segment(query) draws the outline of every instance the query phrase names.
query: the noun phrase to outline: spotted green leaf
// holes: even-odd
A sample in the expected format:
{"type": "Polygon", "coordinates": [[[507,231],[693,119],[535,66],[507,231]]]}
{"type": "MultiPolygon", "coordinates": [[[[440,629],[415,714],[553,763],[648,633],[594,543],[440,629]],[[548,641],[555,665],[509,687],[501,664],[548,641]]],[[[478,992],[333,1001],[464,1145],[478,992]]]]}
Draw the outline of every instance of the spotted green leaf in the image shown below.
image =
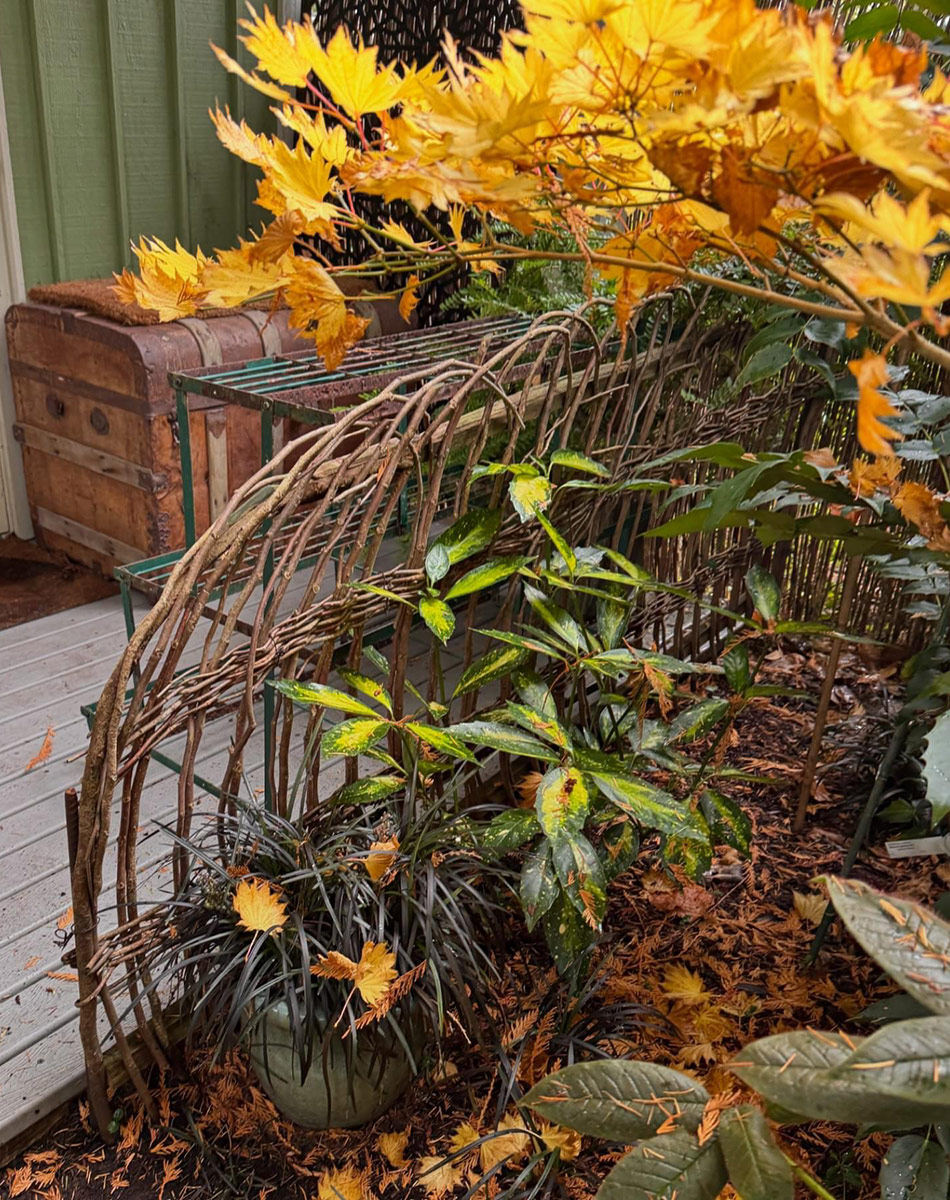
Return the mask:
{"type": "Polygon", "coordinates": [[[459,578],[446,593],[445,600],[451,600],[489,588],[509,578],[530,562],[531,558],[527,556],[514,556],[510,557],[488,559],[459,578]]]}
{"type": "Polygon", "coordinates": [[[795,1186],[790,1164],[776,1143],[768,1123],[761,1111],[753,1105],[742,1105],[724,1111],[718,1127],[719,1140],[732,1184],[743,1200],[794,1200],[795,1186]]]}
{"type": "Polygon", "coordinates": [[[553,492],[552,485],[542,474],[517,476],[511,479],[509,486],[509,493],[513,504],[522,522],[527,522],[549,506],[553,492]]]}
{"type": "Polygon", "coordinates": [[[730,845],[743,854],[748,854],[751,843],[752,830],[750,820],[736,801],[716,791],[710,789],[704,791],[700,798],[700,808],[709,826],[712,845],[730,845]]]}
{"type": "Polygon", "coordinates": [[[521,726],[563,749],[567,749],[570,743],[569,735],[556,719],[536,711],[528,706],[509,701],[506,706],[511,717],[521,726]]]}
{"type": "Polygon", "coordinates": [[[533,930],[537,923],[552,906],[559,895],[559,887],[552,860],[550,844],[546,841],[537,850],[528,855],[521,872],[520,887],[520,896],[529,932],[533,930]]]}
{"type": "Polygon", "coordinates": [[[487,548],[500,526],[502,514],[500,509],[484,509],[472,508],[438,536],[431,545],[430,552],[438,546],[446,551],[450,565],[454,565],[487,548]]]}
{"type": "Polygon", "coordinates": [[[422,741],[446,757],[459,759],[473,763],[477,761],[475,757],[463,743],[443,729],[417,722],[409,722],[406,728],[422,741]]]}
{"type": "Polygon", "coordinates": [[[576,451],[561,449],[553,452],[550,456],[549,461],[552,466],[559,466],[596,475],[602,477],[609,477],[610,472],[604,465],[576,451]]]}
{"type": "Polygon", "coordinates": [[[464,742],[486,747],[513,755],[538,758],[544,761],[555,762],[561,757],[550,745],[539,740],[520,728],[498,722],[482,721],[472,721],[452,725],[447,732],[464,742]]]}
{"type": "Polygon", "coordinates": [[[355,718],[346,720],[326,730],[321,741],[321,750],[324,756],[329,757],[340,755],[349,757],[360,754],[373,746],[384,737],[390,727],[389,722],[374,718],[372,719],[355,718]]]}
{"type": "Polygon", "coordinates": [[[577,559],[570,545],[559,531],[538,509],[535,514],[555,548],[563,560],[570,574],[573,575],[577,567],[577,559]]]}
{"type": "Polygon", "coordinates": [[[277,690],[295,702],[319,706],[357,715],[362,715],[378,719],[378,713],[357,699],[337,689],[321,684],[300,682],[295,680],[277,680],[273,686],[277,690]]]}
{"type": "Polygon", "coordinates": [[[580,772],[570,767],[557,767],[548,771],[538,786],[536,797],[536,810],[542,829],[547,836],[555,840],[562,836],[579,833],[583,828],[589,807],[589,792],[580,772]]]}
{"type": "Polygon", "coordinates": [[[489,651],[472,662],[459,679],[453,694],[459,696],[480,688],[495,680],[506,676],[527,657],[527,652],[523,647],[506,645],[489,651]]]}
{"type": "Polygon", "coordinates": [[[593,846],[583,834],[576,832],[556,839],[552,844],[552,857],[557,874],[562,887],[574,906],[591,928],[600,929],[606,911],[607,897],[606,892],[607,882],[603,866],[593,846]]]}
{"type": "MultiPolygon", "coordinates": [[[[353,688],[381,705],[391,714],[393,710],[392,701],[387,689],[376,680],[346,668],[338,668],[337,673],[353,688]]],[[[384,663],[387,670],[389,665],[384,663]]]]}
{"type": "Polygon", "coordinates": [[[406,780],[403,776],[387,775],[378,775],[357,780],[340,788],[333,796],[333,803],[356,805],[376,802],[405,788],[406,780]]]}
{"type": "Polygon", "coordinates": [[[642,780],[630,778],[616,773],[610,774],[599,772],[590,772],[590,777],[603,795],[629,816],[648,828],[656,829],[669,835],[694,840],[706,841],[708,835],[703,823],[696,820],[688,807],[678,802],[668,793],[642,780]]]}
{"type": "Polygon", "coordinates": [[[454,631],[455,623],[455,617],[450,607],[443,601],[435,597],[423,596],[419,604],[419,612],[428,628],[445,645],[454,631]]]}
{"type": "Polygon", "coordinates": [[[540,831],[536,814],[533,809],[512,808],[497,814],[488,824],[481,836],[481,843],[487,851],[498,854],[503,854],[520,848],[537,835],[540,831]]]}

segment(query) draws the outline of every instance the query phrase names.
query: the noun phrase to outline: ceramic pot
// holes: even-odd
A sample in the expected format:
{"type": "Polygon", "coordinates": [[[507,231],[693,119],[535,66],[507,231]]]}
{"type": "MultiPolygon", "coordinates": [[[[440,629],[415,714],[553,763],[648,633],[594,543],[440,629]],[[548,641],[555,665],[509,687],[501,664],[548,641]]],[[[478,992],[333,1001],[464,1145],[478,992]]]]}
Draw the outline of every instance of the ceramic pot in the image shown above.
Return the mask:
{"type": "Polygon", "coordinates": [[[281,1113],[295,1123],[310,1129],[348,1128],[367,1124],[389,1109],[405,1091],[418,1069],[390,1024],[385,1021],[360,1031],[356,1040],[344,1038],[329,1024],[314,1035],[313,1060],[305,1079],[301,1081],[299,1054],[294,1049],[286,1004],[280,1002],[269,1008],[246,1041],[251,1064],[261,1084],[281,1113]]]}

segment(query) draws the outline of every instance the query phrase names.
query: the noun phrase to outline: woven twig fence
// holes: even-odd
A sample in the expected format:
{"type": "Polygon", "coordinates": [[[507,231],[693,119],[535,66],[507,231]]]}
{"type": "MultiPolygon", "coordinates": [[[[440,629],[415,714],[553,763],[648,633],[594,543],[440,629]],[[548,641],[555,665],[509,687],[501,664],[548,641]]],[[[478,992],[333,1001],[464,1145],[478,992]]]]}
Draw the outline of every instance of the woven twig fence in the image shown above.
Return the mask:
{"type": "MultiPolygon", "coordinates": [[[[195,763],[209,725],[227,720],[230,747],[216,783],[223,812],[241,791],[247,747],[260,724],[257,706],[269,678],[325,680],[335,659],[357,668],[366,638],[384,627],[396,718],[402,715],[412,611],[355,585],[365,581],[414,600],[423,586],[425,552],[438,522],[464,514],[470,506],[499,507],[504,499],[505,477],[473,478],[480,460],[509,462],[568,446],[599,457],[619,480],[635,476],[642,462],[673,449],[721,438],[772,448],[798,438],[807,422],[808,388],[787,385],[740,406],[716,411],[694,398],[712,392],[719,368],[716,347],[735,333],[699,329],[697,312],[673,340],[670,299],[656,298],[649,344],[597,335],[582,313],[549,314],[505,348],[391,383],[383,392],[284,447],[271,462],[238,490],[214,524],[180,560],[159,599],[134,634],[99,699],[83,779],[72,884],[80,999],[80,1027],[94,1111],[104,1130],[111,1119],[98,1016],[104,1012],[123,1064],[151,1112],[154,1104],[120,1018],[120,996],[132,1015],[147,1059],[165,1066],[169,1039],[150,971],[150,956],[170,927],[161,910],[139,904],[138,842],[143,792],[159,748],[175,735],[184,738],[173,828],[179,838],[189,837],[196,805],[195,763]],[[386,561],[408,499],[402,561],[386,561]],[[102,891],[107,855],[116,867],[113,898],[102,891]],[[112,913],[116,928],[102,930],[99,913],[112,913]]],[[[663,578],[742,603],[737,591],[751,551],[745,534],[727,530],[690,539],[642,542],[644,564],[663,578]]],[[[648,522],[641,495],[574,492],[556,493],[551,518],[575,544],[608,541],[632,556],[631,533],[648,522]]],[[[295,767],[316,731],[316,715],[303,716],[284,700],[265,734],[270,740],[268,789],[284,811],[295,767]]],[[[665,604],[643,610],[642,633],[668,643],[699,642],[701,624],[665,604]]],[[[538,549],[544,531],[511,513],[501,524],[490,554],[524,553],[538,549]]],[[[519,617],[514,583],[499,596],[493,626],[506,629],[519,617]]],[[[319,758],[308,772],[305,805],[316,808],[326,793],[319,758]]],[[[463,668],[474,656],[475,597],[464,616],[463,668]]],[[[187,878],[187,857],[178,849],[169,853],[176,888],[187,878]]],[[[463,698],[462,719],[479,707],[476,692],[463,698]]]]}

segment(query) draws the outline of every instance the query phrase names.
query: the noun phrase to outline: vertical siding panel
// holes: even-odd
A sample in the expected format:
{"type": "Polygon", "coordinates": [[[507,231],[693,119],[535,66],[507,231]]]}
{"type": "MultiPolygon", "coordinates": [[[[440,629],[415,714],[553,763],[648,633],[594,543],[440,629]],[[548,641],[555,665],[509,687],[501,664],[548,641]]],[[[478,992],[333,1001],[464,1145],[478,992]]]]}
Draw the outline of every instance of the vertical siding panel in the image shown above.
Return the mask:
{"type": "Polygon", "coordinates": [[[192,241],[185,91],[183,72],[183,57],[182,0],[165,0],[168,25],[167,37],[170,90],[175,151],[173,168],[175,173],[176,193],[176,215],[177,237],[190,246],[192,241]]]}
{"type": "Polygon", "coordinates": [[[66,254],[59,208],[59,192],[53,144],[52,116],[45,70],[45,57],[41,44],[42,33],[40,25],[38,8],[41,0],[26,0],[27,12],[27,29],[38,115],[38,148],[44,184],[46,213],[49,230],[50,264],[53,277],[57,281],[65,278],[66,254]]]}
{"type": "Polygon", "coordinates": [[[100,16],[111,134],[112,166],[115,191],[116,216],[117,262],[123,266],[128,265],[131,257],[130,246],[130,212],[126,168],[126,149],[116,56],[119,37],[115,5],[118,0],[101,0],[100,16]]]}

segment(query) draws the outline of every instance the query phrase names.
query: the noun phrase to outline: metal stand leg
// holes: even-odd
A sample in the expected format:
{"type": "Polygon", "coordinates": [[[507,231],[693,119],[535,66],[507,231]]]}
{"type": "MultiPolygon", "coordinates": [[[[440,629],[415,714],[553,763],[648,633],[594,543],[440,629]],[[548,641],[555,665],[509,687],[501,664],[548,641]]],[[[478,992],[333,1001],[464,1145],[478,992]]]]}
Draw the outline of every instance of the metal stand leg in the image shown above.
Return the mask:
{"type": "Polygon", "coordinates": [[[189,414],[186,392],[180,389],[175,390],[178,426],[182,487],[185,542],[186,548],[190,548],[196,540],[196,525],[193,468],[191,448],[189,414]]]}
{"type": "MultiPolygon", "coordinates": [[[[265,681],[263,702],[264,756],[264,798],[266,811],[274,811],[274,770],[276,729],[275,724],[275,702],[274,689],[268,683],[277,676],[272,670],[265,681]]],[[[271,405],[265,401],[261,408],[261,466],[266,465],[274,455],[273,416],[271,405]]],[[[274,569],[274,557],[272,548],[266,556],[262,576],[262,587],[266,590],[272,578],[274,569]]],[[[268,526],[264,524],[261,531],[266,534],[268,526]]]]}

